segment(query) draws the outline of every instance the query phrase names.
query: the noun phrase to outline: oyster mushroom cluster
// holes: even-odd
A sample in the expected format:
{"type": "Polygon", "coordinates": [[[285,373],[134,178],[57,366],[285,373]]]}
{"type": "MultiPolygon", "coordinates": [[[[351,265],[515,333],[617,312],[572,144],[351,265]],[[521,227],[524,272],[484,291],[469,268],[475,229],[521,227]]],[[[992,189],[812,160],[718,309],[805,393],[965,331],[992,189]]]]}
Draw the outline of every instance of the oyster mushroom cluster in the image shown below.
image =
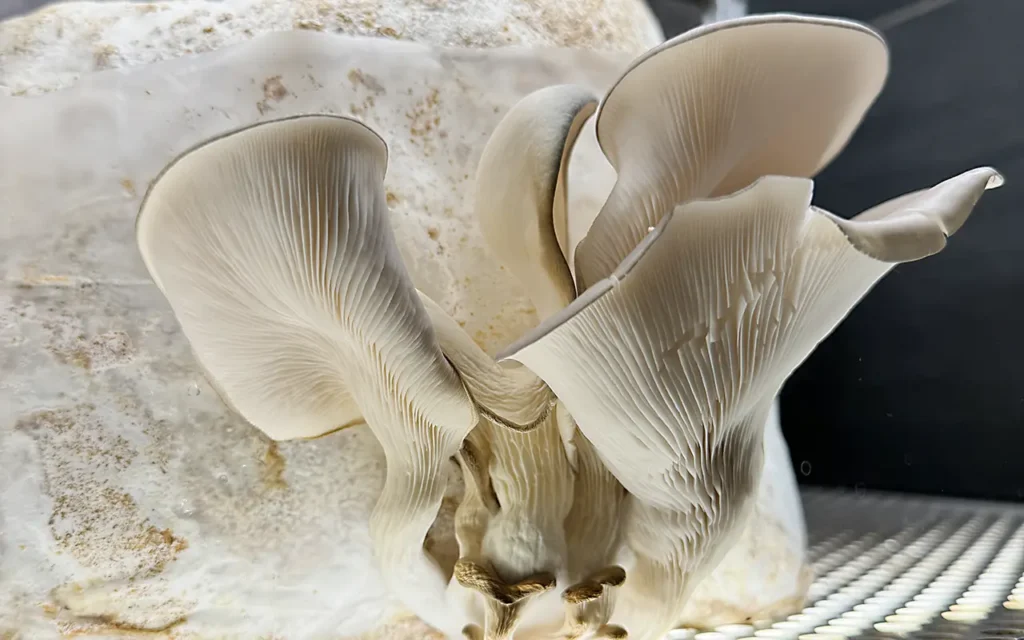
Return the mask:
{"type": "Polygon", "coordinates": [[[676,625],[689,595],[730,547],[749,516],[763,462],[764,425],[784,379],[893,265],[934,255],[963,223],[984,191],[1002,183],[993,169],[978,168],[845,219],[812,205],[812,177],[841,151],[881,89],[888,71],[887,47],[879,34],[854,22],[774,14],[716,23],[668,41],[637,60],[601,100],[576,86],[553,86],[531,94],[511,109],[491,136],[475,174],[477,221],[496,259],[523,283],[543,321],[496,358],[484,352],[442,308],[414,288],[393,236],[383,182],[387,164],[386,139],[352,117],[308,115],[262,122],[205,142],[174,160],[150,186],[136,225],[145,265],[170,304],[211,383],[239,414],[274,439],[310,438],[365,421],[388,459],[385,485],[370,523],[376,557],[393,593],[414,613],[452,638],[658,638],[676,625]],[[570,239],[567,169],[580,128],[593,115],[601,148],[618,175],[607,201],[578,246],[570,239]],[[454,520],[461,559],[447,567],[423,547],[438,512],[453,459],[467,485],[454,520]]]}

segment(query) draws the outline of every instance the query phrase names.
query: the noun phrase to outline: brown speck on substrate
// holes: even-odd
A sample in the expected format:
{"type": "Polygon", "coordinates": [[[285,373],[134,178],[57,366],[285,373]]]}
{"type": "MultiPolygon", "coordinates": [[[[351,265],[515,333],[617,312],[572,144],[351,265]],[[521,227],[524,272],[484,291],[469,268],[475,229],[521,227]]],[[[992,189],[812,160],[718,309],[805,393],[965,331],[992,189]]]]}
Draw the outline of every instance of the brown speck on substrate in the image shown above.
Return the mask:
{"type": "Polygon", "coordinates": [[[281,81],[281,75],[268,77],[263,84],[264,99],[256,102],[257,109],[262,116],[273,109],[270,105],[270,101],[279,102],[288,94],[288,91],[281,81]]]}
{"type": "Polygon", "coordinates": [[[386,201],[389,206],[393,206],[397,204],[400,200],[396,194],[389,190],[386,190],[386,201]]]}
{"type": "Polygon", "coordinates": [[[66,638],[75,637],[117,636],[134,637],[167,637],[167,633],[188,621],[185,617],[178,618],[167,624],[157,627],[143,627],[123,622],[110,615],[100,615],[98,616],[78,616],[74,622],[63,622],[59,624],[61,635],[66,638]]]}
{"type": "Polygon", "coordinates": [[[88,352],[81,348],[76,348],[65,352],[61,352],[51,349],[50,351],[59,358],[62,362],[89,371],[92,367],[92,360],[88,352]]]}
{"type": "Polygon", "coordinates": [[[284,99],[288,92],[286,88],[281,81],[281,75],[269,77],[263,83],[264,98],[268,100],[280,101],[284,99]]]}
{"type": "Polygon", "coordinates": [[[346,75],[354,88],[362,86],[368,89],[372,92],[378,95],[383,95],[386,91],[382,84],[373,76],[365,73],[358,68],[354,68],[346,75]]]}
{"type": "Polygon", "coordinates": [[[101,45],[94,50],[94,65],[97,70],[105,69],[110,66],[111,58],[118,53],[118,49],[112,45],[106,44],[108,45],[101,45]]]}
{"type": "Polygon", "coordinates": [[[264,466],[262,476],[263,483],[269,488],[276,489],[287,488],[287,484],[284,478],[284,473],[286,462],[284,458],[280,453],[277,442],[271,441],[265,454],[263,460],[264,466]]]}
{"type": "Polygon", "coordinates": [[[124,190],[129,196],[134,197],[137,195],[136,189],[132,179],[125,178],[120,181],[121,186],[124,190]]]}

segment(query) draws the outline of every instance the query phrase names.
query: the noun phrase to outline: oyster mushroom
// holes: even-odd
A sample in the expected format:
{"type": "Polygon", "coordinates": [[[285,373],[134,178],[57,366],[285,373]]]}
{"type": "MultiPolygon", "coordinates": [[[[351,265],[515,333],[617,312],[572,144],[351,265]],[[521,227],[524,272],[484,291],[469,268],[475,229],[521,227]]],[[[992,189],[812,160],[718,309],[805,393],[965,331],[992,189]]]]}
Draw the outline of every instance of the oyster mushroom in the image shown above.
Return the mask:
{"type": "MultiPolygon", "coordinates": [[[[573,476],[560,436],[555,396],[537,376],[524,367],[509,370],[500,366],[482,351],[457,324],[435,304],[424,299],[443,350],[458,371],[481,414],[481,420],[467,438],[459,455],[468,491],[456,514],[461,562],[471,564],[491,576],[486,583],[510,586],[530,577],[548,576],[553,587],[557,574],[564,572],[566,551],[563,527],[573,500],[573,476]]],[[[494,590],[480,591],[481,580],[460,580],[458,570],[448,592],[467,610],[488,611],[505,603],[494,599],[494,590]],[[486,598],[482,608],[472,604],[480,594],[486,598]]],[[[525,608],[525,602],[503,612],[501,628],[513,629],[525,608]]]]}
{"type": "Polygon", "coordinates": [[[812,177],[843,147],[884,82],[888,59],[882,39],[867,28],[841,21],[790,16],[760,17],[717,24],[666,43],[634,64],[599,105],[595,129],[618,178],[607,202],[575,254],[575,279],[570,271],[566,171],[574,141],[596,104],[586,91],[568,85],[531,94],[510,111],[487,144],[477,174],[476,206],[481,228],[494,256],[525,286],[544,321],[503,353],[504,366],[492,359],[437,305],[413,288],[390,231],[382,185],[387,153],[382,139],[354,119],[310,115],[267,122],[211,140],[174,161],[154,182],[139,211],[138,238],[146,266],[170,303],[204,368],[229,404],[273,439],[310,437],[365,420],[387,453],[387,481],[370,525],[376,553],[392,590],[413,612],[451,636],[498,639],[520,632],[529,636],[657,638],[678,621],[691,591],[729,548],[745,524],[762,470],[765,422],[781,383],[892,265],[932,255],[963,223],[983,191],[1002,181],[994,169],[978,169],[845,220],[811,205],[812,177]],[[444,492],[443,465],[456,458],[468,482],[456,518],[460,557],[449,575],[422,547],[444,492]],[[807,82],[829,86],[811,96],[798,90],[807,82]]]}
{"type": "Polygon", "coordinates": [[[232,406],[247,420],[276,440],[317,436],[363,418],[386,451],[387,471],[384,488],[370,521],[375,550],[392,589],[425,620],[443,629],[450,624],[443,601],[446,575],[423,548],[423,541],[438,512],[445,486],[443,470],[479,417],[460,379],[440,350],[429,318],[403,266],[389,226],[383,184],[387,154],[384,142],[363,124],[341,117],[309,116],[267,122],[227,134],[186,152],[163,171],[145,197],[137,222],[138,243],[147,268],[169,302],[200,362],[232,406]]]}
{"type": "Polygon", "coordinates": [[[566,620],[561,636],[567,640],[587,638],[598,640],[622,639],[628,637],[628,633],[622,626],[607,624],[615,605],[614,592],[625,580],[625,572],[621,567],[612,566],[596,572],[563,592],[562,596],[567,608],[566,620]]]}
{"type": "MultiPolygon", "coordinates": [[[[502,368],[437,309],[435,323],[443,346],[480,406],[484,418],[468,439],[462,467],[472,486],[472,495],[460,508],[462,558],[454,583],[485,596],[485,626],[467,633],[495,639],[519,629],[526,634],[548,632],[560,606],[556,589],[531,590],[529,600],[498,597],[524,580],[550,579],[550,586],[569,585],[584,579],[583,572],[609,564],[617,537],[616,510],[624,491],[596,458],[548,387],[527,368],[502,368]],[[543,407],[530,398],[545,400],[543,407]],[[478,530],[486,519],[485,531],[478,530]]],[[[483,235],[496,258],[522,283],[542,316],[558,312],[575,297],[575,286],[566,261],[568,239],[566,170],[573,145],[583,123],[594,111],[597,100],[585,89],[563,85],[539,90],[520,101],[508,112],[488,140],[477,169],[476,207],[483,235]]]]}
{"type": "Polygon", "coordinates": [[[629,495],[623,536],[633,554],[614,620],[637,638],[656,638],[675,625],[694,586],[716,565],[744,526],[763,465],[764,427],[774,399],[785,379],[892,266],[936,254],[966,219],[984,190],[1001,185],[1002,177],[989,167],[970,171],[930,189],[896,199],[847,220],[811,206],[812,177],[841,150],[881,88],[889,64],[884,40],[868,28],[845,21],[785,15],[739,19],[702,28],[667,43],[636,62],[603,100],[597,113],[597,137],[619,176],[607,202],[576,252],[576,281],[580,296],[499,355],[526,365],[547,382],[629,495]]]}
{"type": "Polygon", "coordinates": [[[587,89],[570,85],[560,85],[539,90],[525,97],[509,111],[489,138],[477,169],[476,206],[483,234],[492,252],[526,288],[542,318],[562,310],[576,296],[576,288],[567,263],[568,250],[567,169],[574,143],[584,123],[595,111],[598,99],[587,89]]]}
{"type": "Polygon", "coordinates": [[[941,251],[948,236],[959,228],[985,190],[1001,185],[1001,176],[990,168],[972,170],[924,191],[900,197],[846,221],[811,205],[812,182],[801,178],[770,176],[731,196],[687,203],[668,213],[617,270],[510,349],[510,357],[526,364],[550,385],[630,495],[629,517],[625,521],[625,540],[636,557],[625,586],[624,627],[644,638],[655,638],[672,626],[695,583],[715,565],[744,521],[763,461],[763,428],[772,403],[786,377],[842,319],[852,307],[896,263],[919,259],[941,251]]]}
{"type": "MultiPolygon", "coordinates": [[[[448,594],[458,585],[484,595],[484,634],[509,634],[521,621],[526,597],[543,593],[567,575],[564,522],[573,503],[574,480],[560,425],[571,422],[545,383],[527,369],[506,370],[485,354],[443,310],[411,286],[389,229],[382,184],[387,148],[374,132],[352,119],[327,116],[302,116],[272,121],[226,134],[185,153],[162,172],[145,197],[137,223],[139,246],[148,270],[172,307],[200,363],[227,404],[276,440],[313,437],[364,420],[384,447],[388,465],[386,484],[370,525],[376,552],[392,589],[423,619],[450,633],[474,616],[470,607],[446,597],[445,572],[423,548],[423,540],[438,511],[444,488],[442,466],[456,455],[471,485],[459,521],[461,553],[448,594]],[[548,587],[524,590],[512,607],[503,595],[539,580],[548,587]]],[[[544,142],[555,165],[535,164],[523,157],[525,173],[517,186],[536,192],[535,208],[521,211],[548,220],[535,226],[535,242],[555,251],[568,275],[551,220],[564,214],[564,186],[559,181],[579,118],[571,114],[561,137],[544,142]]],[[[592,107],[593,101],[577,101],[580,111],[592,107]]],[[[533,618],[543,626],[549,617],[540,613],[533,618]]]]}
{"type": "Polygon", "coordinates": [[[883,87],[888,71],[888,52],[883,38],[867,27],[845,20],[772,13],[729,20],[696,28],[668,41],[638,58],[605,96],[596,121],[597,140],[619,177],[594,224],[576,249],[576,273],[580,291],[610,274],[669,210],[687,200],[731,194],[767,174],[812,177],[840,152],[883,87]]]}

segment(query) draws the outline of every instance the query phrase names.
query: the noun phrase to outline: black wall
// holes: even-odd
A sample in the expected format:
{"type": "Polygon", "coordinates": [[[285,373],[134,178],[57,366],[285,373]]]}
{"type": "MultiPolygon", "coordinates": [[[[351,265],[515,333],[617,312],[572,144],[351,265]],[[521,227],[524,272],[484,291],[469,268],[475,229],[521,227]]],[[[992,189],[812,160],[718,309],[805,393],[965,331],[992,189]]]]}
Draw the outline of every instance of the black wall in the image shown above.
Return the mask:
{"type": "Polygon", "coordinates": [[[25,13],[49,3],[48,0],[0,0],[0,19],[3,19],[25,13]]]}

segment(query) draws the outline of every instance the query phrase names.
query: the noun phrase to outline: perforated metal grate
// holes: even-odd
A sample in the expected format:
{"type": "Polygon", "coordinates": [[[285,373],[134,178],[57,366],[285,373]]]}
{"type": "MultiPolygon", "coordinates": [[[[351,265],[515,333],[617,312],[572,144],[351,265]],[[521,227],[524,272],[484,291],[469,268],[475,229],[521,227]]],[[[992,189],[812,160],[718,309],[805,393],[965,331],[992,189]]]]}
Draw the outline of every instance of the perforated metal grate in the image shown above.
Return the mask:
{"type": "Polygon", "coordinates": [[[807,600],[808,607],[788,619],[760,629],[745,625],[731,625],[693,636],[693,640],[773,639],[778,640],[841,640],[861,638],[879,640],[1024,640],[1024,506],[923,498],[813,490],[804,493],[809,535],[809,558],[817,574],[807,600]]]}

